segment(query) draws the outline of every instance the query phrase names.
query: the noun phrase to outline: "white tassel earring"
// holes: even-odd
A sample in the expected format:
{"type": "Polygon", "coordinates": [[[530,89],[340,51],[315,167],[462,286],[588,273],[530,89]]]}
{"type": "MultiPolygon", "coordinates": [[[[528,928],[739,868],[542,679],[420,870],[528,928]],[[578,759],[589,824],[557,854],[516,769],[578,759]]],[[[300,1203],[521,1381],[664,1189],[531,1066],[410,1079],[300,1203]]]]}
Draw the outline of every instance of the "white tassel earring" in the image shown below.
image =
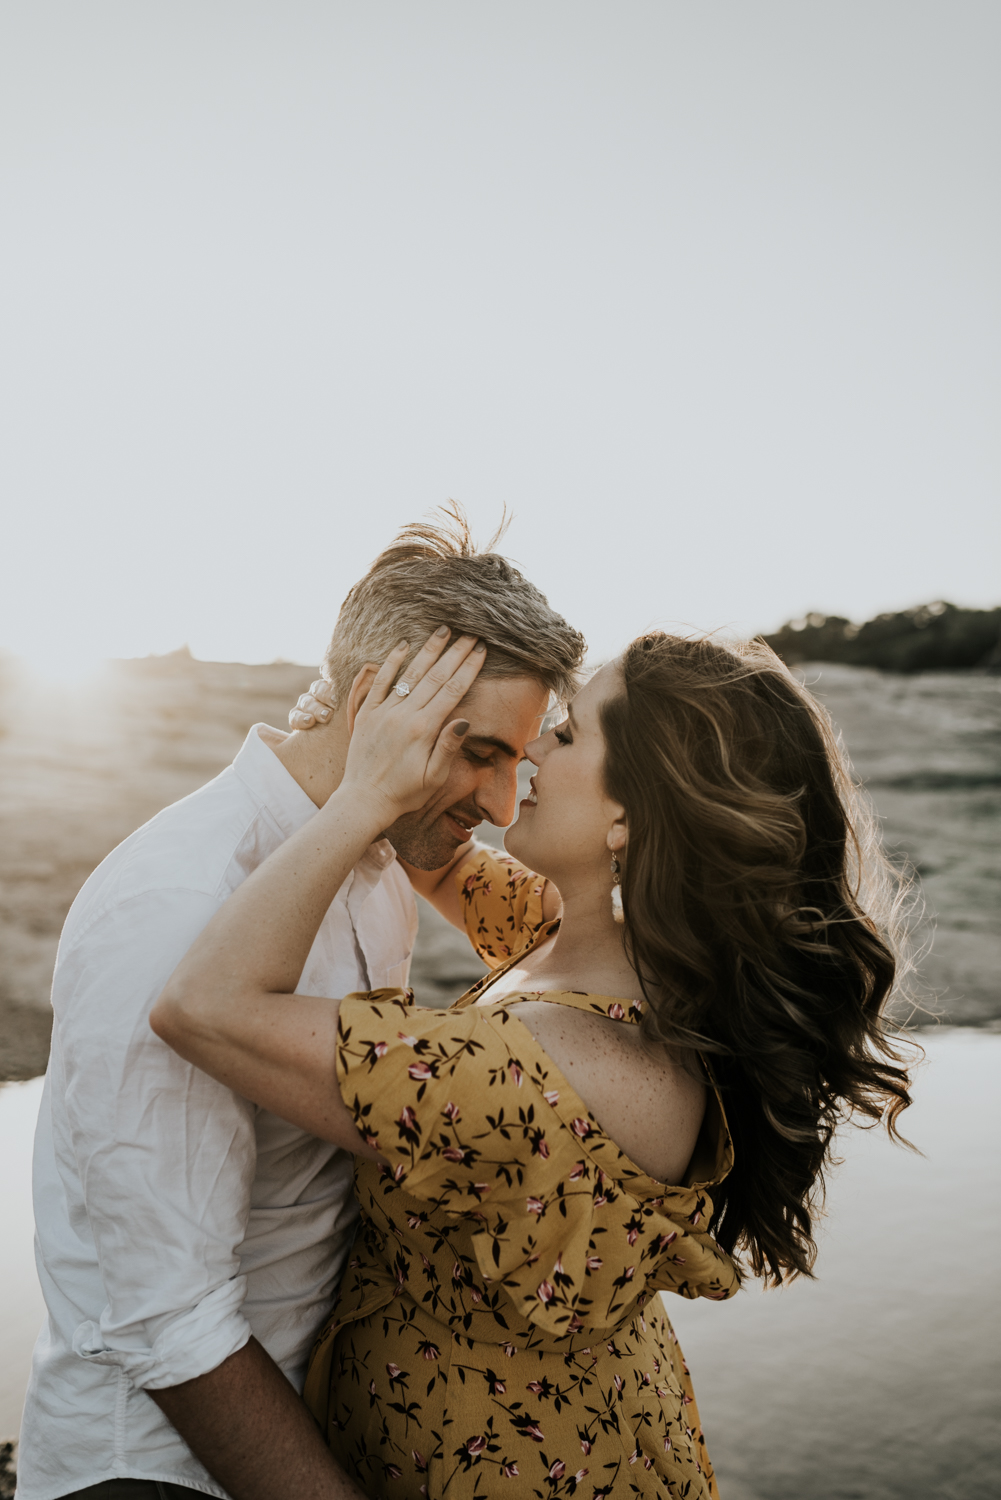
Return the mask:
{"type": "Polygon", "coordinates": [[[611,861],[612,884],[611,897],[612,913],[614,921],[618,924],[624,924],[624,913],[620,880],[620,865],[617,857],[613,853],[611,861]]]}

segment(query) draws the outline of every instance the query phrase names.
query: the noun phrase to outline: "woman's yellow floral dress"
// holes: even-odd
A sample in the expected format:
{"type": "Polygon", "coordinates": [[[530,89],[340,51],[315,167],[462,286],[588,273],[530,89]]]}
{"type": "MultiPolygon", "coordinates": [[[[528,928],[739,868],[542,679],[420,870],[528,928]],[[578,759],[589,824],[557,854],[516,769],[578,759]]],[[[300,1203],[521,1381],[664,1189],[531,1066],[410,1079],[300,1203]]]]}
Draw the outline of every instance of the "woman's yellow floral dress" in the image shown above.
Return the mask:
{"type": "MultiPolygon", "coordinates": [[[[473,1005],[490,974],[447,1012],[416,1008],[409,993],[387,990],[348,997],[341,1005],[337,1069],[340,1089],[360,1129],[391,1163],[388,1169],[360,1160],[355,1174],[362,1224],[332,1317],[315,1345],[306,1385],[306,1401],[327,1433],[334,1455],[371,1497],[559,1497],[650,1496],[705,1500],[718,1495],[687,1370],[657,1292],[725,1299],[738,1288],[736,1269],[706,1231],[710,1188],[729,1172],[733,1155],[721,1108],[713,1096],[685,1185],[665,1187],[639,1170],[616,1147],[509,1007],[526,995],[511,995],[491,1007],[473,1005]]],[[[461,883],[468,933],[486,963],[498,971],[553,929],[542,922],[542,880],[491,851],[461,883]]],[[[541,998],[636,1022],[640,1009],[607,996],[560,993],[541,998]]]]}

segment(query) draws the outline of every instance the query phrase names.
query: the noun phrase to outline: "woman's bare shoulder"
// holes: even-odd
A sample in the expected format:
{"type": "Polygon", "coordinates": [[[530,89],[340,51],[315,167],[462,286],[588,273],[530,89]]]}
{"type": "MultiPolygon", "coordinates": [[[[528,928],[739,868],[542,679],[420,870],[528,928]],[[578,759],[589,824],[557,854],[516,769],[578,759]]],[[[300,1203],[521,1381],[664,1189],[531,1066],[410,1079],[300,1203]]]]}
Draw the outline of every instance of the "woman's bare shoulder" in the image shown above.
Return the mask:
{"type": "Polygon", "coordinates": [[[650,1045],[635,1024],[544,1000],[525,1000],[509,1007],[542,1048],[610,1138],[635,1165],[661,1183],[681,1183],[696,1145],[705,1110],[706,1086],[660,1047],[650,1045]]]}

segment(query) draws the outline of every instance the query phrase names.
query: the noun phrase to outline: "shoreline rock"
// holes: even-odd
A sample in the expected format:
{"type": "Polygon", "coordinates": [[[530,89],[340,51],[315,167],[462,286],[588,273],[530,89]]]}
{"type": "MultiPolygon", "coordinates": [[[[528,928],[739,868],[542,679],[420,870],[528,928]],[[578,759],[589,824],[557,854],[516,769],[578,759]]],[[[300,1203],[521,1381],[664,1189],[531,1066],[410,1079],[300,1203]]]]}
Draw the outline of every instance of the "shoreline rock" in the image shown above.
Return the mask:
{"type": "MultiPolygon", "coordinates": [[[[69,906],[83,882],[108,851],[162,807],[192,791],[230,763],[250,724],[261,719],[282,726],[288,709],[313,675],[307,666],[202,663],[179,651],[170,657],[110,664],[100,678],[80,690],[67,689],[55,711],[48,688],[31,680],[24,668],[0,657],[0,1082],[27,1079],[45,1070],[51,1022],[48,990],[58,937],[69,906]]],[[[1001,1017],[1001,940],[991,896],[997,877],[996,834],[1001,777],[996,680],[980,674],[1001,670],[1001,643],[997,638],[971,674],[968,617],[979,623],[975,646],[985,640],[984,622],[1001,631],[1001,611],[962,611],[946,605],[885,616],[858,629],[843,619],[815,616],[766,638],[792,663],[830,663],[817,689],[843,730],[859,773],[875,795],[890,843],[917,865],[939,928],[928,966],[930,992],[942,995],[942,1020],[955,1024],[987,1025],[1001,1017]],[[943,664],[943,641],[960,671],[918,684],[913,674],[943,664]],[[898,651],[896,678],[890,672],[887,642],[898,651]],[[967,653],[956,662],[956,639],[967,653]]],[[[421,1004],[445,1006],[482,971],[464,938],[429,910],[424,911],[412,978],[421,1004]]],[[[499,843],[501,832],[482,827],[478,836],[499,843]]]]}
{"type": "MultiPolygon", "coordinates": [[[[44,1073],[48,1062],[53,1019],[51,1008],[48,1004],[41,1005],[10,1000],[0,996],[0,1083],[26,1081],[44,1073]]],[[[0,1488],[0,1500],[4,1499],[0,1488]]]]}
{"type": "Polygon", "coordinates": [[[788,622],[777,632],[762,637],[788,665],[811,661],[833,662],[908,674],[927,671],[975,670],[1001,674],[1001,607],[990,610],[963,609],[942,600],[903,611],[881,614],[860,626],[843,617],[810,613],[804,620],[788,622]]]}
{"type": "Polygon", "coordinates": [[[0,1500],[13,1500],[16,1487],[16,1441],[11,1441],[0,1442],[0,1500]]]}

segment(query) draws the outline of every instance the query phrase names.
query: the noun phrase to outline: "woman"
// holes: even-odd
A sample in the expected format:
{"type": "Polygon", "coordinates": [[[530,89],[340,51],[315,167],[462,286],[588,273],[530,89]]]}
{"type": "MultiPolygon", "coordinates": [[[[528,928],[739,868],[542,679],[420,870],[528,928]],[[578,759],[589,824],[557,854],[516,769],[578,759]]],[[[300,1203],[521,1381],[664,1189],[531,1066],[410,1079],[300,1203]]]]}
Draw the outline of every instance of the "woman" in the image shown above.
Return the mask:
{"type": "Polygon", "coordinates": [[[291,997],[324,910],[364,848],[399,816],[424,804],[440,784],[467,725],[452,718],[483,659],[479,645],[430,641],[408,670],[408,695],[391,692],[406,643],[387,659],[355,724],[343,783],[316,817],[244,883],[197,941],[153,1011],[153,1028],[185,1057],[244,1095],[355,1154],[363,1227],[331,1320],[315,1349],[305,1393],[339,1460],[373,1496],[619,1494],[708,1497],[717,1493],[685,1364],[656,1292],[727,1299],[741,1281],[734,1253],[771,1281],[811,1270],[811,1212],[836,1120],[854,1111],[893,1124],[908,1100],[906,1074],[884,1035],[881,1012],[894,980],[894,953],[879,928],[881,861],[867,848],[828,720],[769,651],[652,635],[635,642],[577,695],[566,721],[527,747],[537,774],[506,841],[512,860],[484,851],[474,872],[461,871],[467,931],[494,971],[446,1013],[418,1009],[398,990],[327,1000],[291,997]],[[547,880],[563,898],[559,920],[543,920],[547,880]]]}

